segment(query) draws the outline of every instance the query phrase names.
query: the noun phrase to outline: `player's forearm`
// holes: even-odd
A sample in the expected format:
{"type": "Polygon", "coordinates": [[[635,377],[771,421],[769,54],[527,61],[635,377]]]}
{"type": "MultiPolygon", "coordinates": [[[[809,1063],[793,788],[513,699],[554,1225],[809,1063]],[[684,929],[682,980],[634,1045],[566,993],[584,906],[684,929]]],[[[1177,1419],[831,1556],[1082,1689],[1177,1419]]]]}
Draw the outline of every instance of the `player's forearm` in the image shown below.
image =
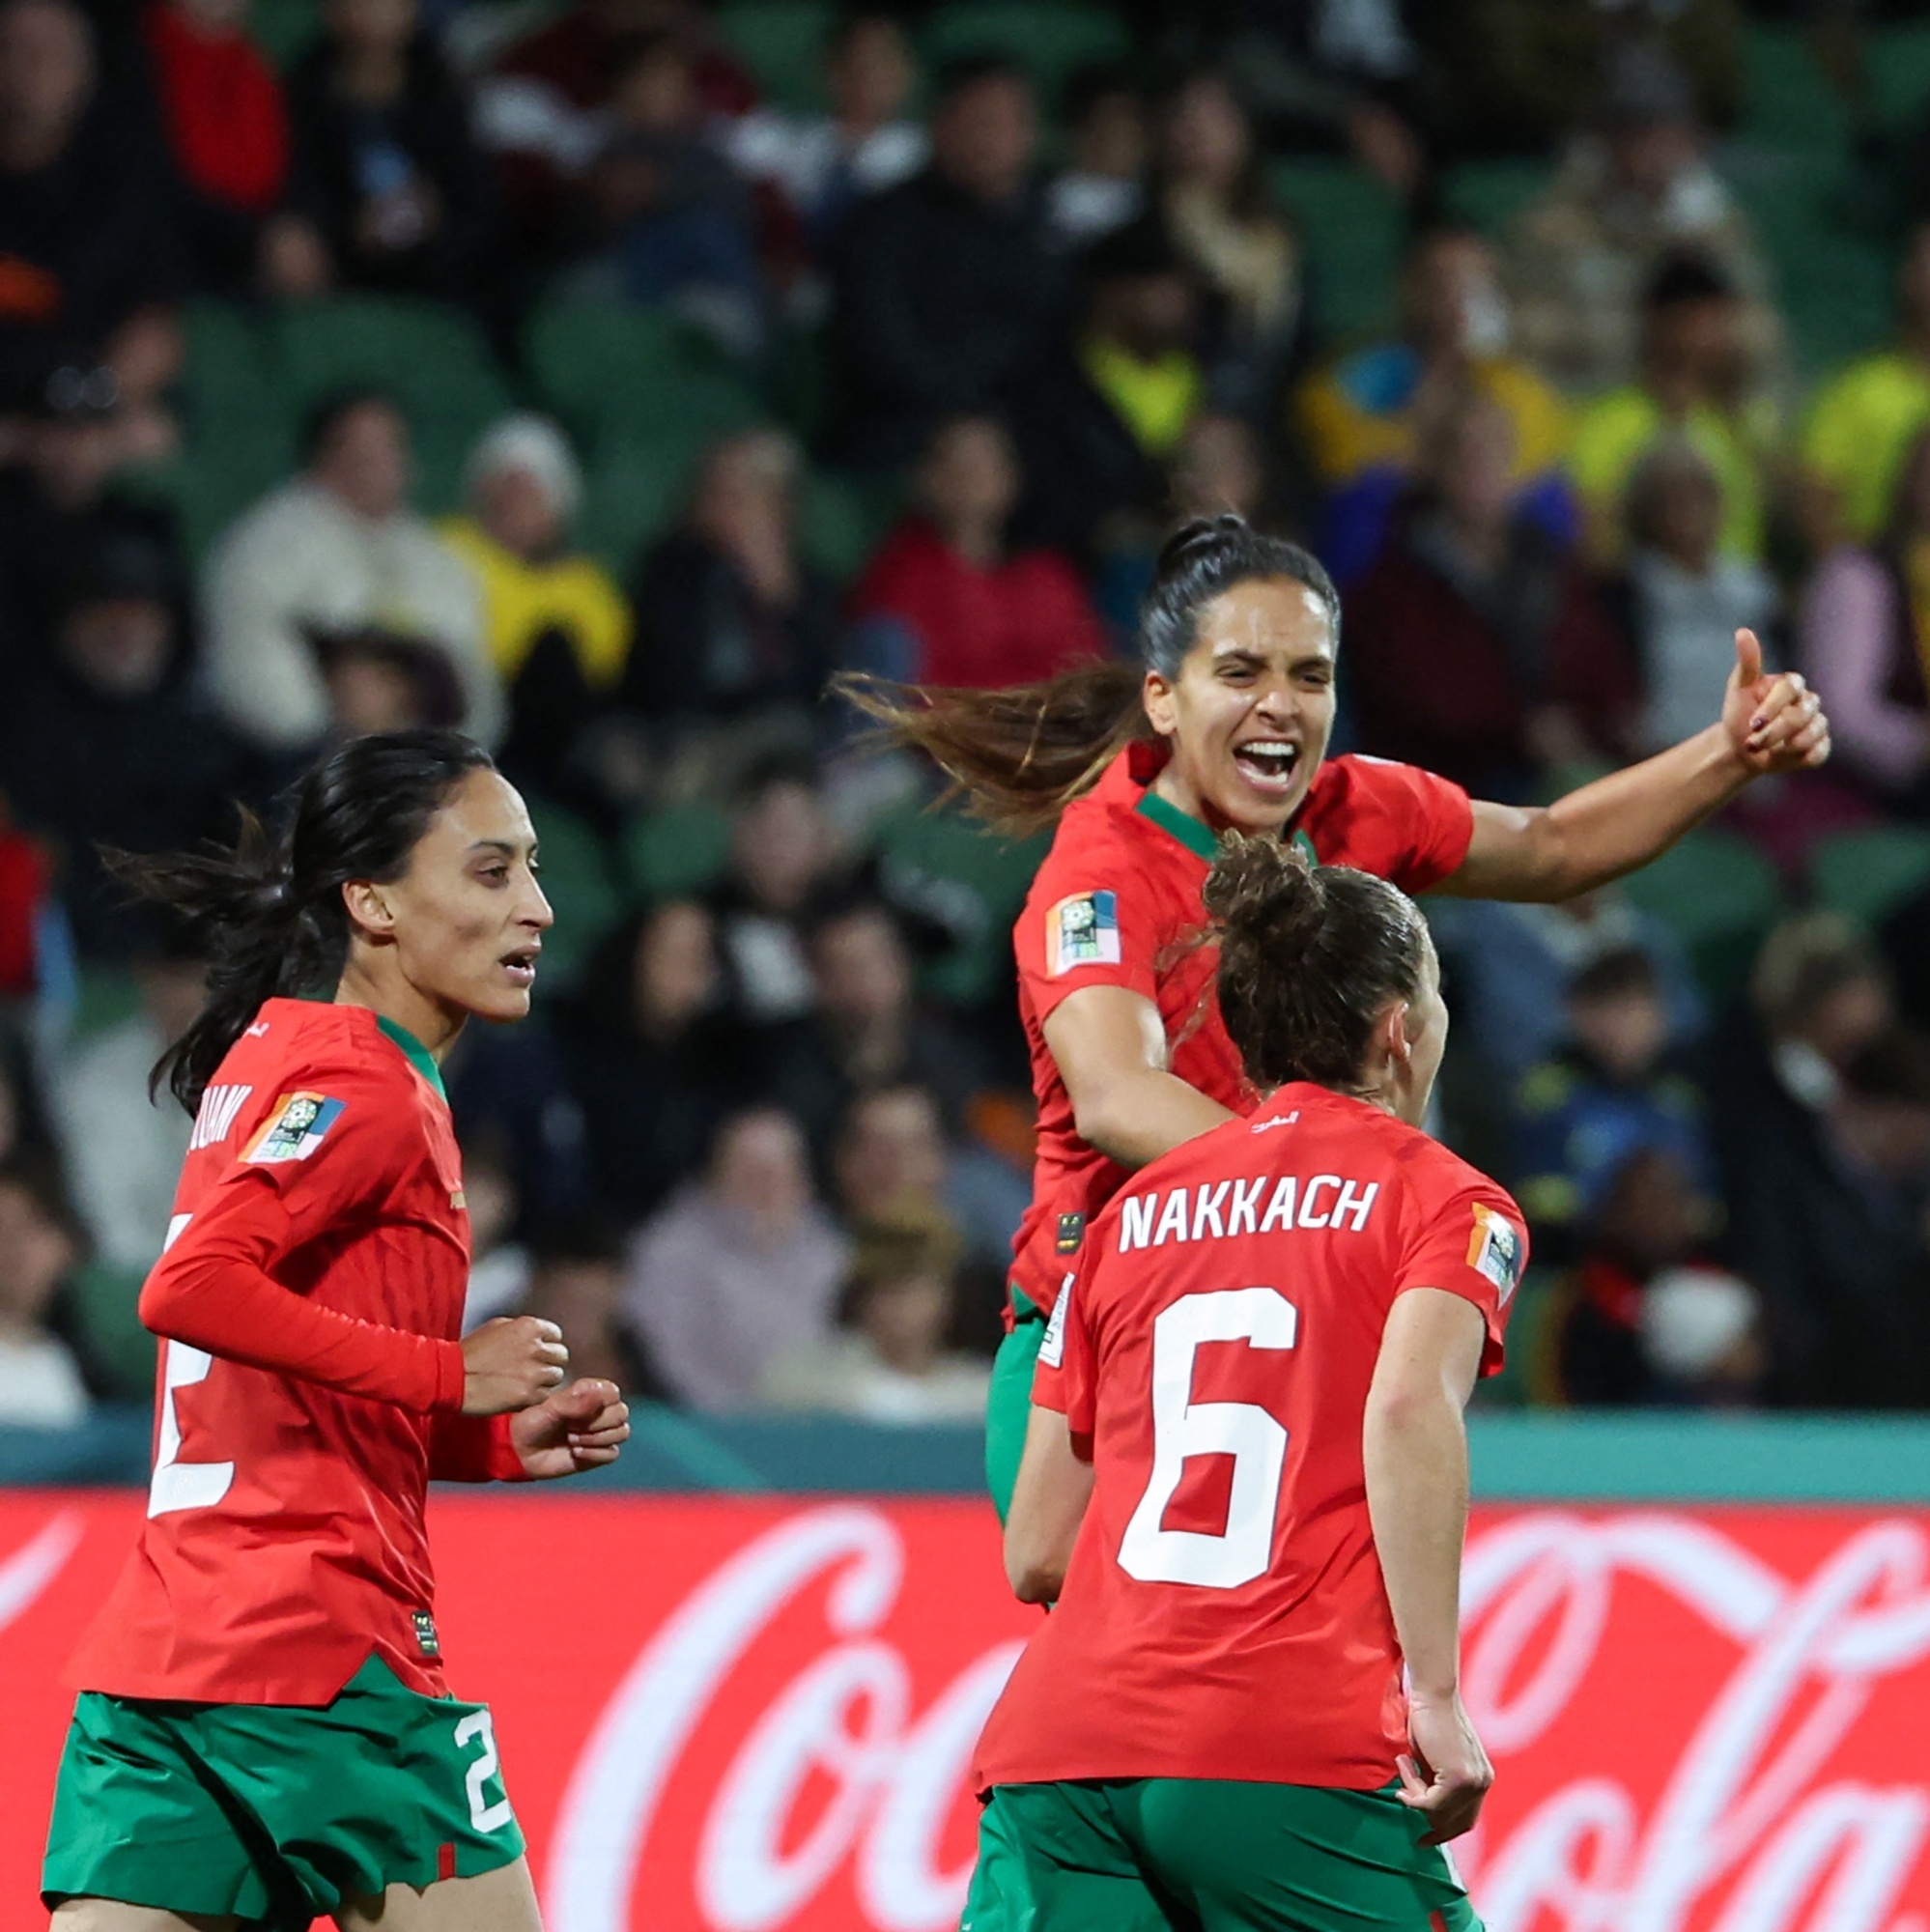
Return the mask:
{"type": "Polygon", "coordinates": [[[152,1332],[228,1360],[421,1412],[461,1408],[466,1371],[460,1344],[361,1321],[318,1304],[275,1283],[252,1259],[213,1240],[175,1250],[152,1271],[139,1298],[140,1319],[152,1332]]]}
{"type": "Polygon", "coordinates": [[[1122,1166],[1135,1169],[1235,1117],[1230,1111],[1171,1073],[1148,1067],[1116,1073],[1091,1092],[1074,1094],[1075,1124],[1081,1138],[1122,1166]]]}
{"type": "Polygon", "coordinates": [[[1368,1404],[1363,1439],[1368,1507],[1376,1545],[1397,1634],[1413,1686],[1424,1696],[1442,1699],[1456,1691],[1459,1673],[1459,1585],[1468,1495],[1467,1448],[1461,1407],[1444,1388],[1384,1390],[1377,1386],[1368,1404]]]}
{"type": "Polygon", "coordinates": [[[1035,1403],[1029,1414],[1027,1437],[1005,1529],[1004,1553],[1008,1577],[1015,1595],[1025,1603],[1050,1604],[1058,1598],[1093,1486],[1093,1464],[1077,1454],[1064,1414],[1035,1403]]]}

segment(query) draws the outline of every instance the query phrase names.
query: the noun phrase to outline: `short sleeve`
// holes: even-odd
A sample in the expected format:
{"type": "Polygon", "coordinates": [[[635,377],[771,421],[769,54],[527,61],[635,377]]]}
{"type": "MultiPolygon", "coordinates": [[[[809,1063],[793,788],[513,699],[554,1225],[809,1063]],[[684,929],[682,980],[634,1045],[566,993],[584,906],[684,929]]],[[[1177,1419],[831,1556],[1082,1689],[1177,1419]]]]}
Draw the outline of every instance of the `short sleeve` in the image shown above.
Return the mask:
{"type": "Polygon", "coordinates": [[[1155,962],[1164,942],[1160,904],[1156,895],[1117,845],[1109,840],[1081,841],[1072,826],[1062,826],[1060,837],[1041,867],[1013,932],[1017,970],[1036,1016],[1042,1021],[1067,995],[1091,985],[1117,986],[1156,1001],[1158,987],[1155,962]]]}
{"type": "Polygon", "coordinates": [[[1094,1424],[1094,1377],[1091,1337],[1086,1327],[1079,1290],[1082,1278],[1078,1271],[1065,1272],[1048,1322],[1036,1367],[1032,1400],[1036,1406],[1063,1412],[1073,1435],[1092,1435],[1094,1424]]]}
{"type": "Polygon", "coordinates": [[[1525,1222],[1516,1203],[1500,1189],[1488,1185],[1455,1191],[1441,1205],[1424,1209],[1401,1261],[1395,1284],[1396,1294],[1425,1287],[1455,1294],[1474,1304],[1482,1314],[1487,1332],[1481,1366],[1482,1376],[1496,1374],[1503,1365],[1505,1329],[1529,1251],[1525,1222]]]}
{"type": "Polygon", "coordinates": [[[1468,792],[1458,783],[1418,767],[1356,754],[1350,761],[1355,781],[1365,796],[1356,801],[1352,816],[1360,823],[1361,841],[1377,849],[1342,855],[1339,862],[1358,865],[1415,895],[1427,891],[1457,871],[1465,860],[1473,836],[1473,808],[1468,792]]]}

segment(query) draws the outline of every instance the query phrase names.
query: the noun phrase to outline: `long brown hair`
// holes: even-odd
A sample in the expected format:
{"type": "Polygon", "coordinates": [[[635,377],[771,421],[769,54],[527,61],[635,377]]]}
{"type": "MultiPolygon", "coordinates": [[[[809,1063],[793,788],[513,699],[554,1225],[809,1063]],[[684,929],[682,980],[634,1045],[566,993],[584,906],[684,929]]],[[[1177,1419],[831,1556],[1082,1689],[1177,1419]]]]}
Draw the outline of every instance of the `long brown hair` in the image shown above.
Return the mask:
{"type": "Polygon", "coordinates": [[[1148,668],[1174,679],[1196,639],[1199,613],[1206,604],[1242,582],[1282,577],[1308,586],[1323,601],[1338,634],[1339,595],[1320,561],[1294,543],[1256,531],[1239,516],[1228,514],[1187,522],[1167,538],[1140,617],[1141,659],[1084,663],[1037,683],[992,691],[900,684],[860,673],[840,673],[830,688],[877,724],[888,742],[927,753],[975,814],[1001,831],[1019,836],[1051,826],[1068,804],[1093,785],[1116,754],[1132,741],[1153,737],[1141,696],[1148,668]]]}

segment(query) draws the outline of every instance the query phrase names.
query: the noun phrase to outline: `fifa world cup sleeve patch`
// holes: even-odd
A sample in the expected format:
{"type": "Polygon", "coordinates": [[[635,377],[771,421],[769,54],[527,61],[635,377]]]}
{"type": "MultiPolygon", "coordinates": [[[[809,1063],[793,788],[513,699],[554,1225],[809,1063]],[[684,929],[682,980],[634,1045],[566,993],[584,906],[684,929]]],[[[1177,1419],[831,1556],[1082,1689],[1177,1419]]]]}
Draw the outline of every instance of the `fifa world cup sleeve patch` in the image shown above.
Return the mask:
{"type": "Polygon", "coordinates": [[[305,1160],[316,1151],[344,1111],[345,1102],[315,1092],[299,1092],[280,1096],[270,1117],[249,1144],[241,1158],[246,1163],[274,1164],[305,1160]]]}
{"type": "Polygon", "coordinates": [[[1490,1281],[1497,1289],[1499,1306],[1505,1307],[1519,1281],[1523,1247],[1521,1234],[1509,1219],[1488,1206],[1476,1205],[1473,1210],[1474,1222],[1467,1258],[1468,1264],[1490,1281]]]}
{"type": "Polygon", "coordinates": [[[1069,895],[1055,904],[1047,914],[1047,976],[1055,978],[1081,966],[1121,963],[1121,952],[1116,895],[1109,890],[1069,895]]]}
{"type": "Polygon", "coordinates": [[[1062,1366],[1070,1295],[1075,1276],[1069,1270],[1064,1276],[1040,1346],[1038,1359],[1047,1367],[1057,1369],[1062,1366]]]}

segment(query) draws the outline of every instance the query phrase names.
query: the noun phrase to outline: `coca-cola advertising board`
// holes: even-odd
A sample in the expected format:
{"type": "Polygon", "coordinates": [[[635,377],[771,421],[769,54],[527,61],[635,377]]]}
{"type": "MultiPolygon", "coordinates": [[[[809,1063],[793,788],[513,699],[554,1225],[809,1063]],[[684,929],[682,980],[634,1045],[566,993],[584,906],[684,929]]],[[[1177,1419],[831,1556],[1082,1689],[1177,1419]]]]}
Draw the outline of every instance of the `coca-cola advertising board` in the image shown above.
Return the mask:
{"type": "MultiPolygon", "coordinates": [[[[552,1932],[949,1932],[971,1861],[974,1808],[965,1775],[975,1736],[1036,1616],[1006,1593],[990,1513],[979,1503],[460,1496],[433,1504],[444,1646],[458,1692],[488,1698],[552,1932]]],[[[1930,1512],[1899,1509],[1518,1507],[1477,1509],[1466,1554],[1465,1691],[1498,1771],[1482,1829],[1456,1851],[1490,1932],[1930,1932],[1930,1512]]],[[[0,1932],[43,1925],[34,1891],[51,1780],[71,1698],[59,1682],[64,1658],[123,1560],[141,1515],[136,1494],[0,1492],[0,1932]]]]}

